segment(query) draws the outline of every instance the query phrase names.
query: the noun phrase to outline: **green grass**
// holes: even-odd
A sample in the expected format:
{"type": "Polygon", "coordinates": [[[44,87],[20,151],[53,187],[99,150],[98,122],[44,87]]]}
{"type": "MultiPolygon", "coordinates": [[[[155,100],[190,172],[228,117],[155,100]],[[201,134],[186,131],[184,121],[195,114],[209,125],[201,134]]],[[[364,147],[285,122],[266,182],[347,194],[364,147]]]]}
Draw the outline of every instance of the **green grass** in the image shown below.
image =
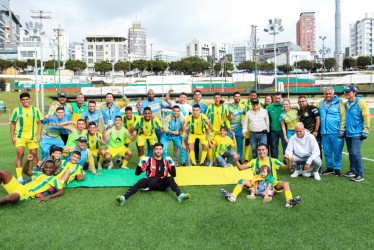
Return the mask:
{"type": "MultiPolygon", "coordinates": [[[[123,208],[115,203],[115,196],[125,193],[128,188],[87,188],[65,189],[65,195],[44,203],[37,203],[37,198],[21,204],[7,205],[0,208],[1,219],[0,249],[17,248],[41,248],[90,249],[107,248],[148,249],[240,249],[252,246],[267,249],[303,248],[308,249],[322,248],[327,249],[365,249],[373,246],[374,242],[373,238],[374,230],[372,222],[374,195],[372,191],[374,183],[374,162],[365,161],[365,181],[356,184],[347,178],[330,175],[322,177],[321,182],[301,177],[291,180],[289,172],[279,170],[279,180],[290,181],[293,194],[302,196],[302,201],[298,206],[291,209],[285,209],[285,199],[283,193],[277,194],[270,203],[263,203],[260,197],[253,201],[245,198],[247,191],[239,195],[236,203],[231,203],[223,199],[218,191],[222,187],[232,191],[234,185],[181,187],[182,192],[190,192],[191,198],[181,205],[177,203],[175,194],[171,190],[164,192],[139,192],[128,200],[123,208]]],[[[0,126],[0,157],[2,161],[1,168],[15,174],[15,149],[11,144],[8,126],[0,126]]],[[[370,135],[362,147],[363,157],[373,158],[373,150],[370,146],[374,143],[374,136],[370,135]]],[[[349,164],[348,156],[343,155],[343,172],[347,172],[349,164]]],[[[128,165],[135,169],[137,154],[132,144],[134,156],[128,165]]],[[[0,188],[0,197],[7,195],[5,190],[0,188]]]]}

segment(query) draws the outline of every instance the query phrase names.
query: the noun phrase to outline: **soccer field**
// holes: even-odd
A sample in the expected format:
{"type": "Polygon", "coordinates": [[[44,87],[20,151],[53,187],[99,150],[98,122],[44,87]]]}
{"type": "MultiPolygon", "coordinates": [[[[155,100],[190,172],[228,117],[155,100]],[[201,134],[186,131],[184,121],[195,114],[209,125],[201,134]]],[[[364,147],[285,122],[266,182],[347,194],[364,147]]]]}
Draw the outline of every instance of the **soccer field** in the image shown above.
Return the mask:
{"type": "MultiPolygon", "coordinates": [[[[182,204],[177,203],[176,196],[171,190],[164,192],[139,192],[128,200],[124,207],[119,207],[115,200],[116,196],[124,193],[129,188],[85,188],[65,189],[65,195],[44,203],[37,203],[38,199],[34,199],[21,204],[7,205],[0,207],[1,222],[0,249],[18,248],[87,249],[119,248],[128,249],[236,249],[251,248],[274,249],[296,248],[314,249],[318,248],[331,249],[367,249],[373,246],[374,225],[372,218],[374,211],[373,201],[374,171],[374,156],[374,135],[370,134],[362,148],[365,168],[365,180],[359,183],[353,182],[346,178],[332,175],[322,176],[322,180],[318,182],[311,178],[300,177],[292,179],[289,172],[279,170],[278,180],[289,181],[294,196],[299,195],[303,198],[299,205],[291,209],[285,209],[285,199],[283,193],[275,195],[272,202],[264,203],[260,197],[255,200],[246,200],[247,190],[239,195],[236,203],[231,203],[222,198],[219,191],[221,186],[196,186],[181,187],[182,192],[191,193],[191,198],[182,204]]],[[[10,140],[9,126],[0,126],[1,168],[15,174],[15,149],[10,140]]],[[[343,154],[343,165],[342,172],[347,172],[349,168],[348,156],[343,154]]],[[[136,168],[137,151],[132,147],[134,154],[133,160],[129,164],[130,168],[136,168]]],[[[0,188],[0,197],[7,195],[5,190],[0,188]]],[[[222,186],[231,191],[235,185],[222,186]]],[[[371,132],[374,133],[373,119],[371,132]]]]}

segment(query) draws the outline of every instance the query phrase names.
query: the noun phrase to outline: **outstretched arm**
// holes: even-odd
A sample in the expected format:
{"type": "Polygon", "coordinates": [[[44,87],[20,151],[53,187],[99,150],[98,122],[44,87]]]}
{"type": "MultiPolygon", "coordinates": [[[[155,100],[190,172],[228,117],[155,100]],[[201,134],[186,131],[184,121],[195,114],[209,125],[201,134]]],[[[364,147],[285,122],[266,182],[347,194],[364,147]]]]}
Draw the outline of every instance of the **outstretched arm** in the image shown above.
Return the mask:
{"type": "Polygon", "coordinates": [[[63,195],[64,195],[64,193],[63,189],[58,189],[57,192],[51,195],[44,197],[43,197],[37,201],[39,202],[37,203],[48,201],[50,199],[59,197],[63,195]]]}

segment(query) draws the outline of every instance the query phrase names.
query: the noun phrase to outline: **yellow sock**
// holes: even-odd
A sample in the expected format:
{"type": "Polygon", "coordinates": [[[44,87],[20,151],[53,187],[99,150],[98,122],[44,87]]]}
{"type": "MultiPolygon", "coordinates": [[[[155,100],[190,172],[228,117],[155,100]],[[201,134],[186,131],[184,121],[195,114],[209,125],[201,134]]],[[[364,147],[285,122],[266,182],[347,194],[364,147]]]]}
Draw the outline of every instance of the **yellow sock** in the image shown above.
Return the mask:
{"type": "Polygon", "coordinates": [[[285,191],[285,197],[287,201],[292,198],[292,192],[291,191],[287,191],[286,193],[285,191]]]}
{"type": "Polygon", "coordinates": [[[190,154],[190,158],[193,165],[196,165],[196,161],[195,154],[194,150],[193,150],[189,152],[190,154]]]}
{"type": "Polygon", "coordinates": [[[98,162],[98,164],[102,164],[104,160],[104,157],[102,156],[100,156],[98,162]]]}
{"type": "Polygon", "coordinates": [[[144,158],[145,155],[141,155],[140,157],[139,155],[139,159],[140,161],[143,157],[144,158]]]}
{"type": "Polygon", "coordinates": [[[242,187],[238,185],[234,188],[233,193],[236,197],[241,193],[242,190],[242,187]]]}
{"type": "Polygon", "coordinates": [[[128,162],[126,159],[123,159],[122,162],[122,166],[127,166],[128,162]]]}
{"type": "Polygon", "coordinates": [[[213,162],[213,149],[209,149],[208,151],[209,155],[209,161],[212,162],[213,162]]]}
{"type": "Polygon", "coordinates": [[[17,179],[21,177],[23,177],[22,174],[22,167],[18,168],[16,168],[16,173],[17,179]]]}
{"type": "Polygon", "coordinates": [[[249,161],[249,155],[250,151],[249,144],[248,146],[244,146],[244,159],[245,161],[249,161]]]}
{"type": "Polygon", "coordinates": [[[201,162],[200,160],[201,164],[199,165],[203,165],[207,155],[208,151],[204,151],[203,149],[201,157],[201,162]]]}

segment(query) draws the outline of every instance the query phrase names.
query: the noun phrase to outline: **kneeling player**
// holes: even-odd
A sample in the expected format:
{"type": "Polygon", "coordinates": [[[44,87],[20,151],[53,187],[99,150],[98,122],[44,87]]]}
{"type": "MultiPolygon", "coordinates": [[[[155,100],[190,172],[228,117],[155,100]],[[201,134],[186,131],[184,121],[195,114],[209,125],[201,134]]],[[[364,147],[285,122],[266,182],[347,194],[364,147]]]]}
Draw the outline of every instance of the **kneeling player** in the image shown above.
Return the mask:
{"type": "Polygon", "coordinates": [[[190,194],[181,193],[179,187],[176,183],[173,177],[177,176],[175,168],[174,163],[170,157],[162,158],[163,150],[163,144],[157,142],[154,146],[154,156],[149,158],[145,157],[142,159],[137,167],[135,174],[138,175],[145,171],[146,171],[146,177],[138,181],[134,186],[130,187],[128,191],[123,195],[116,198],[119,205],[123,206],[126,200],[136,193],[139,189],[144,188],[148,188],[151,190],[157,190],[164,191],[170,186],[171,188],[176,194],[178,198],[178,202],[181,203],[190,197],[190,194]],[[168,177],[169,172],[171,176],[168,177]]]}

